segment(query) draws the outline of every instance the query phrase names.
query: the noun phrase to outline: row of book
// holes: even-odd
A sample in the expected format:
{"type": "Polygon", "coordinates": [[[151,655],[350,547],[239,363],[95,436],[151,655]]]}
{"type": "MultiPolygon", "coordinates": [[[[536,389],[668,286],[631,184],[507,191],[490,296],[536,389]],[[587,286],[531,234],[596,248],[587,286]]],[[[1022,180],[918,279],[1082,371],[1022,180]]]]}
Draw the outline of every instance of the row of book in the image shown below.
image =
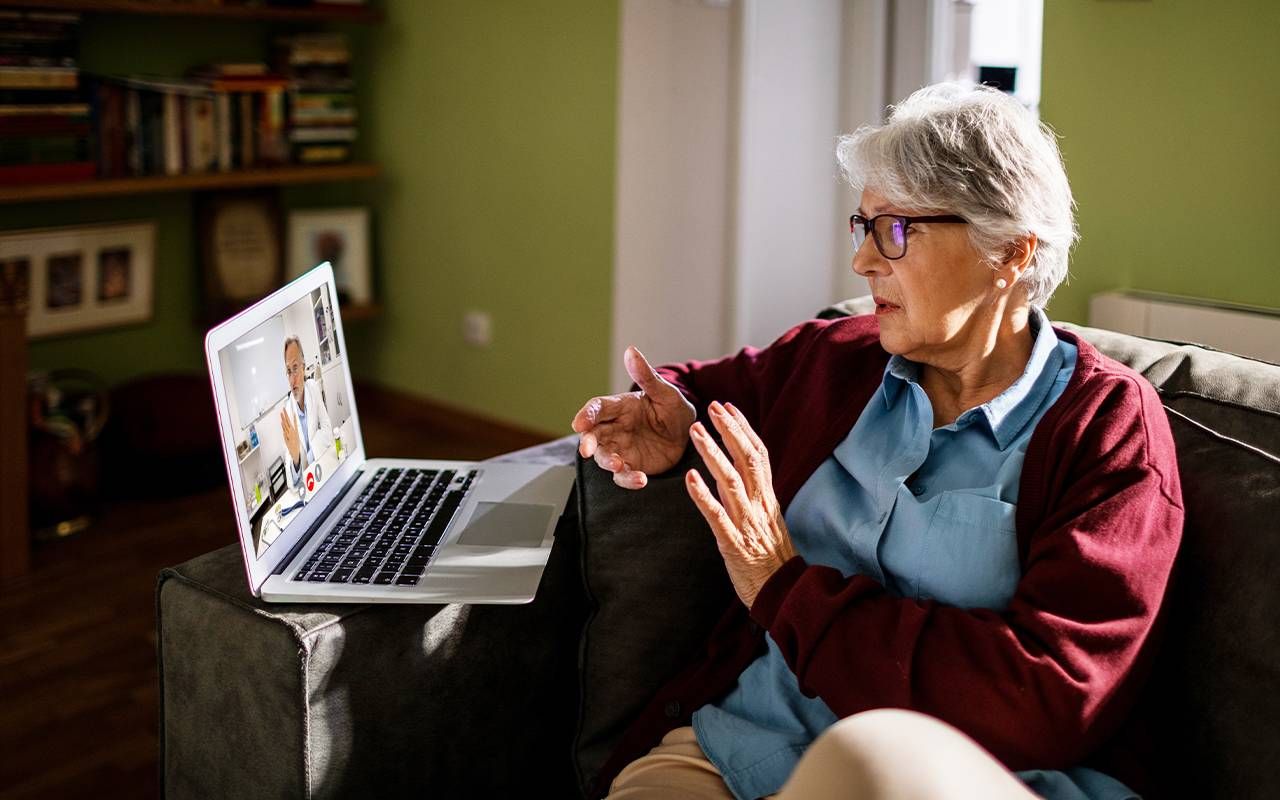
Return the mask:
{"type": "Polygon", "coordinates": [[[93,129],[89,105],[82,101],[80,75],[78,65],[80,16],[75,13],[0,9],[0,184],[54,180],[76,180],[92,178],[96,170],[93,154],[93,129]]]}
{"type": "Polygon", "coordinates": [[[279,37],[273,43],[273,64],[275,71],[289,80],[290,88],[286,111],[293,158],[299,164],[346,160],[357,134],[355,101],[350,52],[345,35],[320,33],[279,37]]]}
{"type": "Polygon", "coordinates": [[[0,183],[47,182],[160,174],[170,175],[242,169],[288,163],[316,164],[349,161],[357,132],[354,91],[347,42],[341,34],[303,34],[275,39],[270,63],[210,64],[180,78],[143,76],[111,77],[82,75],[75,65],[74,14],[47,14],[59,20],[31,19],[31,12],[0,12],[0,21],[21,20],[15,31],[44,27],[44,39],[12,37],[7,25],[0,34],[0,183]],[[59,64],[10,63],[17,58],[61,59],[59,64]],[[56,45],[52,38],[58,24],[61,41],[56,45]]]}

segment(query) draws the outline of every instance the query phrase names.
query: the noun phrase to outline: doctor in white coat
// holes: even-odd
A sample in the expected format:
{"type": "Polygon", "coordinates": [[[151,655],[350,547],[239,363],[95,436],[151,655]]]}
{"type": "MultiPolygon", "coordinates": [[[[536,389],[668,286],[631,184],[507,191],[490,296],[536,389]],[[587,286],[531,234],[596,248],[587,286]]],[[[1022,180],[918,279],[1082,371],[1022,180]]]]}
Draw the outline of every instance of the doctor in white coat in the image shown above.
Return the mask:
{"type": "Polygon", "coordinates": [[[280,413],[281,425],[287,451],[285,460],[288,485],[302,493],[301,486],[306,467],[318,459],[332,443],[332,425],[316,381],[305,379],[305,362],[301,343],[297,336],[290,336],[284,342],[284,359],[290,392],[280,413]]]}

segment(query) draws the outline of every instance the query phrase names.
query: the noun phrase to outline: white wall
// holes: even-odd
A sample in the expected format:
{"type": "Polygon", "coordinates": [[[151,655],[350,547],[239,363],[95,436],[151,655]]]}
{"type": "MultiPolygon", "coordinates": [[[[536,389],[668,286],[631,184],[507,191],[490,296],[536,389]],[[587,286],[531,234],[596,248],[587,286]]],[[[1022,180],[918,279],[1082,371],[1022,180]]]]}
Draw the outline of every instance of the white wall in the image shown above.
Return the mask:
{"type": "Polygon", "coordinates": [[[654,363],[718,356],[747,344],[763,345],[828,302],[865,291],[865,282],[851,275],[847,218],[858,202],[840,180],[834,153],[836,136],[866,122],[879,122],[884,99],[884,0],[622,0],[621,14],[611,389],[624,390],[629,383],[620,357],[627,344],[636,344],[654,363]]]}
{"type": "Polygon", "coordinates": [[[281,316],[276,315],[219,352],[233,431],[237,436],[260,414],[286,395],[288,388],[281,351],[285,327],[281,316]]]}
{"type": "Polygon", "coordinates": [[[977,79],[977,65],[1018,67],[1014,95],[1028,107],[1034,109],[1038,108],[1040,96],[1040,75],[1042,40],[1043,6],[1042,0],[974,0],[969,58],[972,68],[972,79],[977,79]]]}
{"type": "Polygon", "coordinates": [[[888,37],[890,44],[886,103],[897,103],[919,88],[933,82],[934,61],[945,47],[936,47],[931,32],[936,14],[936,6],[950,0],[889,0],[890,30],[888,37]]]}
{"type": "MultiPolygon", "coordinates": [[[[885,66],[890,50],[887,32],[889,28],[890,0],[846,0],[843,4],[840,103],[841,113],[839,126],[842,133],[852,132],[862,125],[883,123],[888,102],[888,75],[885,66]]],[[[857,209],[860,199],[843,180],[838,180],[836,191],[837,228],[833,233],[832,298],[838,300],[869,293],[868,282],[853,272],[851,265],[853,254],[846,218],[857,209]]]]}
{"type": "Polygon", "coordinates": [[[675,0],[622,0],[620,58],[611,385],[621,391],[631,383],[622,364],[622,353],[629,344],[637,345],[653,363],[718,356],[724,352],[727,305],[725,293],[730,213],[730,167],[732,10],[724,5],[675,0]]]}
{"type": "Polygon", "coordinates": [[[839,231],[849,212],[837,210],[838,171],[834,157],[835,141],[841,130],[842,0],[794,0],[785,4],[765,0],[744,0],[742,10],[740,83],[733,296],[731,345],[764,345],[832,300],[832,274],[837,254],[832,229],[839,231]]]}

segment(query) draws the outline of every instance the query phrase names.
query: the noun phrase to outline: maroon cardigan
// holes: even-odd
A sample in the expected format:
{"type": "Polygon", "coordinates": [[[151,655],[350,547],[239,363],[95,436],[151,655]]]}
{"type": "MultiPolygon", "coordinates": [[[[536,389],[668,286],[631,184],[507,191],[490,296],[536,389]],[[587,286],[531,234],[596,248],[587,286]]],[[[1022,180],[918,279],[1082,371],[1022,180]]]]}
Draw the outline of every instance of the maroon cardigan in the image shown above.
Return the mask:
{"type": "MultiPolygon", "coordinates": [[[[873,579],[792,558],[767,581],[749,612],[736,597],[713,631],[703,655],[664,685],[623,736],[592,787],[592,796],[603,795],[620,769],[655,746],[668,730],[691,723],[691,712],[731,691],[742,671],[765,650],[764,631],[770,632],[807,697],[820,697],[839,718],[882,706],[913,709],[944,720],[973,738],[1011,770],[1068,768],[1088,760],[1141,792],[1145,780],[1118,733],[1149,670],[1161,610],[1181,536],[1183,512],[1172,434],[1155,390],[1144,378],[1068,332],[1054,328],[1057,335],[1078,347],[1077,365],[1065,391],[1039,422],[1032,436],[1021,475],[1016,521],[1022,577],[1006,610],[965,609],[895,597],[873,579]]],[[[864,316],[799,324],[765,349],[747,348],[730,357],[658,368],[692,401],[704,421],[710,400],[731,401],[743,411],[769,450],[778,500],[782,509],[848,433],[880,383],[888,356],[880,346],[877,320],[864,316]]]]}

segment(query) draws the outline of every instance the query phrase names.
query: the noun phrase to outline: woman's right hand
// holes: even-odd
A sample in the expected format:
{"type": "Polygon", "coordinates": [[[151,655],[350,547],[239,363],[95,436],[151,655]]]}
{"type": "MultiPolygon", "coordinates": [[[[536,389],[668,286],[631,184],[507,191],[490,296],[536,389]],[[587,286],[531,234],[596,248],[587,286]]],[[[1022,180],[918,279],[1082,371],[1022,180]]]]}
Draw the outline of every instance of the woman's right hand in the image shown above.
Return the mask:
{"type": "Polygon", "coordinates": [[[580,434],[579,453],[585,458],[593,458],[599,466],[613,473],[613,481],[622,488],[639,489],[647,485],[647,475],[664,472],[678,463],[689,441],[689,429],[696,418],[695,409],[674,385],[660,377],[633,345],[624,353],[624,363],[628,373],[639,387],[638,391],[593,398],[574,416],[572,429],[580,434]]]}

